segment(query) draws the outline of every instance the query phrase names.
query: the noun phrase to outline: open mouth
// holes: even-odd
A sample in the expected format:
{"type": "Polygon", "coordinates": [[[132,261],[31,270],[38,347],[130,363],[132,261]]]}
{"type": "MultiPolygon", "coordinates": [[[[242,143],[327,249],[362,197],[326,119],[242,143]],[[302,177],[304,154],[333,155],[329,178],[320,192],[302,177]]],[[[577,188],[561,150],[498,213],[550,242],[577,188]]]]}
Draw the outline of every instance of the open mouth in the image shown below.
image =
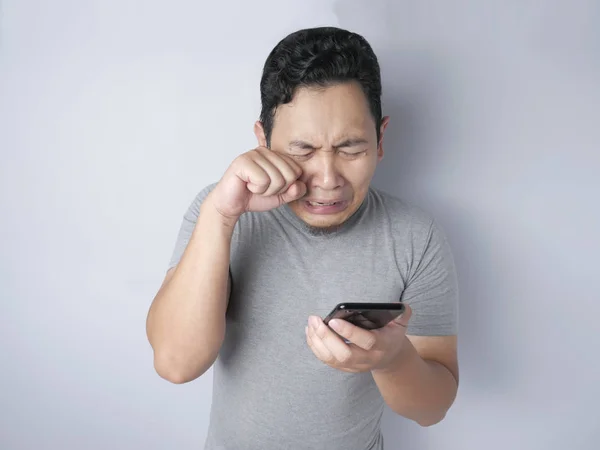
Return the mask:
{"type": "Polygon", "coordinates": [[[305,204],[305,208],[312,214],[336,214],[346,209],[348,202],[344,200],[334,201],[318,201],[306,200],[305,204]]]}
{"type": "Polygon", "coordinates": [[[307,203],[312,206],[332,206],[341,203],[340,201],[332,202],[318,202],[308,201],[307,203]]]}

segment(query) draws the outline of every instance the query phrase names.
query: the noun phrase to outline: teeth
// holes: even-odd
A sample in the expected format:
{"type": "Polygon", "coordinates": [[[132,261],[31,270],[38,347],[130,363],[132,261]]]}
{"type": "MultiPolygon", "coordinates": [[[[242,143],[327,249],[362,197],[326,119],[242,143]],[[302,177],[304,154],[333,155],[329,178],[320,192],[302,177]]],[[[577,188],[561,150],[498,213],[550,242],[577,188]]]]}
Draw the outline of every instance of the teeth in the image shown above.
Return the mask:
{"type": "Polygon", "coordinates": [[[313,206],[330,206],[335,204],[336,202],[327,203],[315,202],[310,201],[309,203],[313,206]]]}

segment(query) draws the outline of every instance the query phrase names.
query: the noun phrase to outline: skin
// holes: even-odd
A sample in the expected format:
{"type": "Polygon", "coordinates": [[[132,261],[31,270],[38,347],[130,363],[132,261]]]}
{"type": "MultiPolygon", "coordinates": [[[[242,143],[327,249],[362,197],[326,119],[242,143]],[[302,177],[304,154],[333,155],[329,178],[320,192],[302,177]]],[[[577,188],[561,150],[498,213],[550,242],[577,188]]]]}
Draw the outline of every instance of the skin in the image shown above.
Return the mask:
{"type": "MultiPolygon", "coordinates": [[[[147,335],[154,352],[154,365],[159,376],[174,383],[185,383],[200,377],[215,362],[225,334],[225,314],[230,292],[229,266],[231,236],[239,216],[247,211],[266,211],[286,203],[308,225],[323,229],[334,228],[345,222],[358,208],[364,199],[377,166],[383,157],[383,135],[390,118],[384,118],[380,129],[381,137],[377,143],[375,125],[366,99],[358,84],[348,83],[321,89],[300,88],[291,103],[277,108],[269,149],[261,123],[254,124],[259,147],[237,156],[215,188],[203,202],[193,234],[178,265],[169,270],[151,306],[147,320],[147,335]],[[345,199],[344,209],[329,215],[314,214],[304,206],[306,198],[345,199]]],[[[457,336],[426,337],[405,335],[411,312],[409,307],[402,317],[380,330],[366,331],[342,320],[332,321],[329,325],[339,333],[335,333],[317,316],[308,317],[306,341],[316,357],[329,366],[348,372],[371,372],[383,398],[393,411],[424,426],[432,425],[442,420],[455,399],[458,383],[457,336]],[[345,337],[351,344],[346,344],[339,336],[345,337]]]]}
{"type": "MultiPolygon", "coordinates": [[[[338,84],[325,89],[313,88],[299,89],[291,103],[277,107],[271,139],[271,151],[290,156],[303,169],[300,179],[307,187],[306,198],[344,199],[349,201],[347,208],[337,214],[325,215],[312,214],[303,207],[301,199],[289,203],[290,209],[308,225],[319,228],[331,228],[342,224],[359,208],[367,193],[378,163],[383,159],[383,135],[389,121],[388,117],[384,118],[380,130],[381,140],[377,142],[375,122],[369,111],[367,100],[357,84],[338,84]]],[[[266,146],[266,138],[261,123],[256,122],[255,133],[260,146],[266,146]]]]}
{"type": "MultiPolygon", "coordinates": [[[[375,124],[365,96],[357,84],[349,83],[323,88],[303,88],[298,90],[292,102],[277,108],[271,139],[271,151],[293,158],[302,169],[299,179],[306,187],[306,196],[288,203],[295,214],[310,226],[321,228],[333,228],[343,223],[357,210],[364,199],[377,166],[384,156],[383,136],[390,119],[386,116],[382,122],[379,142],[377,142],[375,124]],[[330,199],[342,197],[349,200],[348,206],[337,214],[327,215],[311,214],[303,205],[304,199],[313,197],[330,199]]],[[[340,319],[330,323],[336,334],[317,316],[309,316],[306,328],[306,341],[316,357],[329,366],[348,372],[360,372],[371,371],[384,400],[392,410],[427,427],[442,420],[453,403],[457,393],[458,383],[457,336],[410,336],[405,333],[412,313],[409,306],[403,316],[380,330],[367,331],[340,319]],[[347,345],[339,336],[347,338],[351,343],[347,345]]],[[[256,122],[255,133],[260,146],[266,146],[266,138],[261,123],[256,122]]]]}

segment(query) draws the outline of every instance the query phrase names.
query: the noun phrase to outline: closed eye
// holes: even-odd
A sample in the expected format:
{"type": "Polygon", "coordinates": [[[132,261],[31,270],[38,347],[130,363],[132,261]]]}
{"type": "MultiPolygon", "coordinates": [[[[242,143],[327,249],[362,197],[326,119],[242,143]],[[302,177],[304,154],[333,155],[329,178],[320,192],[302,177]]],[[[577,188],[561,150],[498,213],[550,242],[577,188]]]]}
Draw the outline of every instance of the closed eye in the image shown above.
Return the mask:
{"type": "Polygon", "coordinates": [[[351,158],[356,158],[363,155],[367,153],[367,150],[363,150],[365,151],[353,152],[339,151],[339,155],[340,153],[343,157],[353,159],[351,158]]]}
{"type": "Polygon", "coordinates": [[[300,161],[309,159],[312,155],[312,153],[309,153],[305,154],[291,154],[290,156],[295,159],[300,161]]]}

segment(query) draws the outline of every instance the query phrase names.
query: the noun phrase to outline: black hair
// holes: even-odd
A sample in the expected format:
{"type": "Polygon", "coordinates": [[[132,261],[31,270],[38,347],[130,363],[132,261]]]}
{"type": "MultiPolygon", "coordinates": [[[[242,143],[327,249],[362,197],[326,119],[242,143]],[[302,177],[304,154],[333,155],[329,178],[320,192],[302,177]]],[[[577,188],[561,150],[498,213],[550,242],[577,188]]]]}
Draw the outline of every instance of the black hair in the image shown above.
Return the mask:
{"type": "Polygon", "coordinates": [[[268,56],[264,66],[260,84],[261,106],[260,120],[264,129],[267,143],[269,147],[276,109],[279,105],[289,103],[299,87],[327,87],[338,83],[357,82],[365,95],[375,122],[378,143],[380,138],[380,127],[382,118],[381,95],[382,91],[380,69],[377,58],[370,45],[361,35],[335,27],[318,27],[299,30],[286,36],[276,45],[268,56]]]}

